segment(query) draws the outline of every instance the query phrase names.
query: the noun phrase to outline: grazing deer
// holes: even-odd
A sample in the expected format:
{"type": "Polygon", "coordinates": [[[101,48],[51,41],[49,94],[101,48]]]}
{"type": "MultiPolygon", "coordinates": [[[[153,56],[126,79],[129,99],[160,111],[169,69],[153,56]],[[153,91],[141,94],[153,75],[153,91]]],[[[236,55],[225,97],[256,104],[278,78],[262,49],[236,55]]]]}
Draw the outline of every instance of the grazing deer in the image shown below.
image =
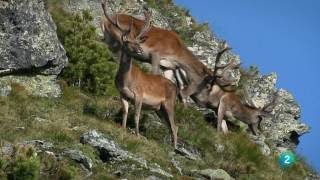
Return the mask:
{"type": "Polygon", "coordinates": [[[151,12],[145,10],[145,21],[125,14],[117,14],[110,16],[107,14],[104,1],[102,1],[102,6],[105,17],[101,22],[101,26],[106,42],[116,51],[121,51],[121,45],[124,43],[121,38],[122,32],[125,29],[129,29],[129,25],[131,27],[126,39],[126,51],[133,57],[141,61],[152,63],[152,71],[155,75],[159,73],[159,67],[161,66],[166,69],[175,70],[179,68],[184,70],[189,81],[188,85],[181,90],[182,97],[185,98],[195,93],[200,83],[206,78],[212,78],[213,72],[206,67],[202,62],[200,62],[186,46],[175,32],[155,27],[151,25],[151,12]]]}
{"type": "MultiPolygon", "coordinates": [[[[223,88],[216,84],[212,84],[209,89],[205,88],[201,91],[195,95],[191,96],[191,97],[199,106],[214,109],[212,110],[217,110],[218,119],[217,128],[219,132],[224,122],[224,116],[228,119],[235,118],[249,125],[250,129],[255,136],[260,128],[260,123],[263,117],[268,117],[270,112],[266,110],[270,107],[271,103],[263,108],[252,107],[242,102],[240,97],[234,92],[230,92],[223,90],[223,88]]],[[[227,133],[227,127],[223,128],[224,133],[227,133]]]]}
{"type": "MultiPolygon", "coordinates": [[[[123,107],[123,117],[122,124],[123,128],[126,128],[127,114],[128,116],[129,101],[133,103],[135,107],[135,132],[139,137],[139,124],[140,114],[142,106],[156,110],[157,114],[165,119],[170,126],[171,130],[173,144],[175,149],[177,146],[177,134],[178,128],[175,124],[174,119],[174,112],[177,89],[174,83],[167,79],[159,75],[148,74],[139,69],[137,65],[133,64],[131,56],[123,49],[121,54],[120,63],[118,71],[116,75],[115,83],[117,88],[120,93],[123,107]]],[[[128,32],[123,32],[123,36],[124,38],[128,32]]]]}
{"type": "MultiPolygon", "coordinates": [[[[241,98],[237,95],[235,91],[229,91],[220,85],[218,84],[225,84],[229,85],[231,82],[225,80],[219,76],[216,75],[217,69],[218,68],[216,65],[215,72],[215,79],[209,79],[206,81],[202,82],[201,87],[198,92],[190,97],[200,106],[217,110],[218,117],[217,130],[221,132],[221,127],[226,134],[228,130],[224,121],[224,117],[229,118],[235,118],[247,124],[254,135],[257,135],[258,131],[260,128],[260,123],[263,117],[269,116],[269,111],[265,111],[275,102],[275,97],[273,102],[263,108],[250,107],[244,103],[242,103],[241,98]]],[[[218,53],[216,64],[218,64],[220,58],[223,53],[230,49],[224,44],[222,50],[218,53]]],[[[225,65],[233,68],[239,66],[232,63],[225,65]]]]}

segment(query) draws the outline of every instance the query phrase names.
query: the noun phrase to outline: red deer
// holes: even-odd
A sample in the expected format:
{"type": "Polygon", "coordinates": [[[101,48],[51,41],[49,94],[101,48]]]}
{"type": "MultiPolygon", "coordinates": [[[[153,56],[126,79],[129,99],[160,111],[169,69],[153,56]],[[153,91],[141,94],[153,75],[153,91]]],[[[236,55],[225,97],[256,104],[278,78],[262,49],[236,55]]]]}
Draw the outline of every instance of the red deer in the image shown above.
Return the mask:
{"type": "Polygon", "coordinates": [[[127,36],[127,52],[133,57],[141,61],[152,63],[152,70],[154,74],[158,74],[159,70],[159,66],[173,70],[180,68],[184,70],[189,81],[188,86],[182,89],[181,95],[185,98],[195,93],[200,83],[206,78],[212,78],[213,72],[207,68],[204,64],[197,59],[190,50],[186,47],[181,39],[175,32],[155,27],[151,25],[151,13],[146,11],[145,14],[146,18],[145,21],[125,14],[117,14],[110,16],[107,14],[104,1],[101,2],[105,17],[101,20],[101,27],[108,45],[116,51],[121,51],[122,39],[121,40],[122,30],[127,29],[132,26],[130,31],[127,36]]]}
{"type": "MultiPolygon", "coordinates": [[[[225,83],[223,79],[219,79],[219,76],[215,76],[216,79],[209,79],[206,83],[205,80],[202,84],[203,88],[202,88],[195,94],[190,97],[199,105],[203,107],[210,108],[217,111],[218,117],[217,130],[220,131],[223,125],[224,121],[224,117],[229,118],[235,118],[249,125],[250,129],[254,135],[257,135],[259,127],[260,127],[260,123],[263,117],[269,116],[269,111],[265,111],[275,102],[275,97],[273,102],[263,108],[251,107],[241,101],[241,98],[237,95],[235,91],[229,91],[217,84],[217,80],[222,84],[229,84],[232,82],[227,82],[225,83]]],[[[221,55],[226,51],[231,49],[224,45],[223,48],[218,55],[216,63],[217,64],[221,55]]],[[[236,65],[233,63],[229,63],[227,66],[235,67],[236,65]]],[[[223,129],[224,133],[228,132],[226,125],[223,129]]],[[[217,71],[217,67],[215,71],[217,71]]]]}
{"type": "MultiPolygon", "coordinates": [[[[122,50],[120,59],[120,63],[118,71],[116,75],[115,83],[117,88],[120,93],[123,106],[123,119],[122,124],[123,128],[126,128],[127,114],[128,116],[129,101],[134,104],[135,108],[135,132],[139,137],[139,123],[141,108],[143,107],[150,108],[155,110],[159,116],[164,118],[170,126],[170,130],[172,135],[172,139],[175,149],[177,146],[177,134],[178,128],[175,124],[174,119],[174,112],[177,89],[174,83],[167,79],[159,75],[148,74],[139,69],[137,65],[133,64],[131,56],[124,50],[122,50]]],[[[126,35],[125,31],[123,36],[127,36],[126,35]]]]}

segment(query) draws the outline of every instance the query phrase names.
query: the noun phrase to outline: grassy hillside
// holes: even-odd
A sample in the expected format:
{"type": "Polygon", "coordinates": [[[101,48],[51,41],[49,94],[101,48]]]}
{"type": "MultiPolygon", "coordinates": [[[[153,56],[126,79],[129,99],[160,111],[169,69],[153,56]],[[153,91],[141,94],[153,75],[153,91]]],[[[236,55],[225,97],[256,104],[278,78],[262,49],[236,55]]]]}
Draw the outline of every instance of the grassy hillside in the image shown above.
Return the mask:
{"type": "Polygon", "coordinates": [[[141,137],[137,138],[131,131],[134,127],[132,109],[130,111],[127,130],[121,129],[121,107],[118,95],[113,84],[113,79],[117,66],[111,53],[107,50],[107,46],[98,40],[97,36],[88,23],[91,19],[88,13],[73,15],[62,11],[61,7],[48,3],[49,10],[56,10],[52,14],[57,24],[59,37],[66,49],[71,64],[62,74],[60,82],[63,92],[63,96],[57,99],[33,97],[27,94],[24,88],[18,84],[13,84],[13,90],[9,97],[0,97],[0,146],[4,147],[7,143],[15,145],[14,152],[11,156],[0,155],[0,179],[86,179],[86,171],[76,162],[68,158],[54,158],[43,152],[36,152],[32,146],[22,146],[18,144],[28,140],[42,140],[53,143],[55,153],[68,149],[81,150],[85,155],[93,160],[93,167],[90,179],[116,179],[120,178],[137,179],[145,178],[151,175],[161,176],[143,168],[137,168],[125,171],[118,175],[113,173],[126,166],[130,166],[134,162],[127,161],[111,163],[102,161],[99,156],[97,150],[88,145],[80,144],[80,136],[87,131],[94,129],[102,133],[107,137],[115,141],[122,148],[145,159],[149,162],[156,163],[173,175],[175,179],[192,179],[193,170],[212,169],[223,169],[236,179],[304,179],[310,170],[301,159],[292,167],[282,171],[279,167],[276,153],[269,157],[263,155],[257,145],[253,144],[243,132],[233,132],[226,135],[217,132],[211,121],[207,120],[204,115],[192,107],[184,107],[178,103],[176,107],[176,122],[179,127],[178,137],[179,144],[191,151],[197,152],[201,158],[194,161],[174,153],[170,141],[169,131],[165,123],[151,111],[143,111],[141,119],[141,137]],[[171,162],[173,156],[178,161],[185,175],[181,175],[171,162]],[[77,47],[81,47],[80,51],[77,47]]]}
{"type": "MultiPolygon", "coordinates": [[[[105,96],[94,96],[90,94],[86,94],[63,83],[64,96],[58,99],[30,97],[22,87],[14,84],[14,90],[9,97],[0,97],[0,122],[1,126],[0,137],[0,142],[2,146],[8,143],[17,144],[27,140],[45,140],[54,144],[55,149],[61,150],[66,149],[77,149],[83,151],[86,156],[91,157],[94,161],[92,179],[111,178],[113,174],[121,164],[104,163],[100,161],[96,151],[91,146],[80,144],[79,139],[81,134],[92,129],[96,129],[115,141],[123,148],[144,158],[148,161],[156,163],[169,170],[178,179],[182,178],[172,165],[169,151],[173,152],[167,127],[163,125],[158,127],[149,124],[158,120],[153,113],[145,112],[142,117],[141,129],[143,137],[139,138],[132,134],[130,130],[125,131],[120,128],[120,105],[117,97],[105,96]]],[[[186,108],[177,104],[176,111],[176,120],[179,127],[179,141],[188,147],[197,150],[200,154],[201,160],[189,160],[179,155],[175,155],[185,173],[185,177],[192,174],[190,170],[223,168],[233,177],[241,179],[277,179],[281,177],[285,179],[301,179],[307,175],[308,167],[300,160],[292,167],[283,171],[279,168],[276,156],[268,157],[262,155],[258,147],[251,142],[245,134],[236,132],[225,135],[218,133],[211,123],[206,121],[202,114],[190,107],[186,108]],[[216,145],[224,147],[222,151],[216,145]]],[[[31,158],[27,158],[21,162],[29,161],[27,170],[38,172],[41,167],[41,177],[48,178],[70,176],[68,179],[83,177],[85,173],[78,164],[68,159],[63,159],[53,163],[45,153],[39,153],[36,160],[29,162],[31,158]]],[[[13,169],[20,164],[15,157],[1,157],[2,176],[14,173],[13,169]]],[[[142,169],[137,172],[131,172],[121,175],[130,179],[137,179],[149,176],[150,172],[142,169]]],[[[133,119],[131,114],[129,122],[129,128],[133,128],[133,119]]]]}

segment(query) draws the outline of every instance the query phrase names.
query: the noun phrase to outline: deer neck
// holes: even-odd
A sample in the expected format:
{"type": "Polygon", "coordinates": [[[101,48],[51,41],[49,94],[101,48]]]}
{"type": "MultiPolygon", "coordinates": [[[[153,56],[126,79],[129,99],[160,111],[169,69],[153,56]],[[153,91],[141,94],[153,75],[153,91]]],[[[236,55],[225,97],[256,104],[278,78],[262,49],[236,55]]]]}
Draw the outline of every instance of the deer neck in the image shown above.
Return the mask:
{"type": "Polygon", "coordinates": [[[184,47],[184,51],[181,53],[180,58],[182,61],[180,63],[182,67],[186,72],[188,75],[190,79],[198,80],[210,75],[209,69],[192,53],[189,49],[185,48],[184,47]]]}
{"type": "Polygon", "coordinates": [[[119,67],[116,77],[116,82],[118,86],[123,87],[128,83],[126,82],[130,82],[131,77],[132,65],[132,59],[130,55],[123,51],[122,51],[120,60],[119,67]]]}

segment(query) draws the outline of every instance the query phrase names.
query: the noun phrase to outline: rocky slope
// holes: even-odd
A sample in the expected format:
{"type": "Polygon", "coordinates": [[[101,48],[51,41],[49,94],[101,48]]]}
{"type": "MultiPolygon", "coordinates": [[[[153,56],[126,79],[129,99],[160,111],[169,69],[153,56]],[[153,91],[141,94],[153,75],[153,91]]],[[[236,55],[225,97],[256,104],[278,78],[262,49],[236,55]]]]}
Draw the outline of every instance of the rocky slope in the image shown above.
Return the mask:
{"type": "MultiPolygon", "coordinates": [[[[257,75],[253,76],[246,82],[245,86],[247,90],[247,95],[250,100],[250,105],[257,107],[262,107],[270,103],[273,95],[277,96],[276,106],[272,113],[275,117],[265,120],[263,123],[263,127],[266,137],[259,137],[258,144],[262,143],[263,151],[268,151],[267,145],[263,142],[266,140],[273,143],[271,148],[277,148],[283,150],[283,148],[295,148],[299,142],[298,138],[309,131],[309,127],[301,122],[300,117],[300,107],[295,101],[292,95],[288,91],[281,89],[277,89],[275,86],[277,80],[276,73],[271,73],[273,74],[265,76],[257,75]]],[[[206,29],[194,32],[190,38],[192,43],[189,43],[189,49],[204,63],[209,67],[213,68],[215,64],[216,55],[218,51],[218,46],[220,39],[214,35],[210,29],[206,29]]],[[[182,16],[178,12],[167,10],[171,12],[166,14],[160,6],[155,8],[151,8],[153,13],[154,23],[156,26],[168,29],[177,30],[179,33],[179,28],[184,28],[190,31],[194,31],[192,27],[196,23],[191,16],[186,15],[182,16]],[[182,23],[169,23],[172,22],[177,22],[177,21],[182,23]]],[[[94,19],[93,23],[96,28],[98,33],[101,34],[99,23],[103,13],[99,0],[70,0],[64,4],[70,12],[78,12],[87,9],[93,14],[94,19]]],[[[142,1],[134,1],[136,0],[124,1],[127,3],[121,3],[122,1],[107,0],[107,11],[110,13],[123,12],[128,13],[137,17],[143,18],[142,6],[149,3],[142,1]]],[[[221,58],[221,64],[225,64],[233,60],[239,64],[241,62],[240,57],[232,52],[226,52],[221,58]]],[[[240,71],[237,69],[231,69],[226,72],[229,79],[239,81],[241,77],[240,71]]]]}
{"type": "MultiPolygon", "coordinates": [[[[274,178],[283,173],[278,167],[274,156],[274,151],[282,151],[289,148],[294,150],[299,142],[299,137],[309,131],[309,127],[300,121],[300,107],[289,92],[275,87],[277,78],[275,73],[263,76],[258,73],[242,72],[238,69],[231,69],[226,72],[228,79],[232,79],[239,83],[239,92],[245,91],[247,97],[245,101],[253,106],[262,107],[270,103],[273,96],[277,97],[275,107],[272,112],[273,117],[263,121],[263,135],[258,137],[236,132],[228,136],[223,136],[216,132],[211,122],[214,118],[211,111],[200,109],[203,115],[193,108],[185,109],[178,107],[176,118],[179,125],[180,150],[173,152],[169,142],[168,131],[164,123],[152,113],[142,114],[142,133],[145,137],[138,139],[129,132],[125,132],[118,127],[120,105],[116,97],[108,97],[107,105],[104,99],[88,96],[76,90],[65,87],[64,93],[60,99],[28,97],[24,93],[45,97],[57,97],[61,96],[61,90],[55,79],[67,63],[66,53],[57,37],[55,24],[46,10],[42,0],[0,0],[0,124],[6,132],[0,132],[0,179],[2,174],[2,166],[10,168],[16,164],[10,160],[3,164],[2,159],[16,158],[20,149],[30,145],[35,148],[36,153],[32,153],[31,160],[38,154],[41,158],[41,172],[43,177],[50,178],[73,175],[79,178],[90,177],[94,179],[109,178],[144,178],[149,179],[188,178],[221,179],[244,178],[256,178],[261,179],[274,178]],[[79,172],[75,174],[69,159],[80,164],[79,172]],[[210,119],[209,123],[204,120],[203,113],[210,119]],[[257,144],[260,149],[253,145],[252,141],[257,144]],[[275,174],[270,174],[270,170],[275,174]]],[[[195,55],[210,68],[214,67],[220,40],[205,26],[197,24],[187,12],[171,3],[162,6],[154,4],[150,1],[130,0],[122,1],[107,0],[109,13],[121,11],[143,18],[142,7],[145,3],[151,6],[155,25],[160,27],[177,31],[195,55]]],[[[102,13],[100,0],[70,0],[63,1],[65,9],[73,14],[89,8],[94,18],[93,24],[100,35],[99,23],[102,13]]],[[[298,164],[293,170],[284,172],[287,179],[306,173],[303,165],[298,164]]],[[[225,64],[232,60],[241,63],[240,57],[231,51],[223,54],[221,63],[225,64]]],[[[241,127],[238,122],[233,122],[241,127]]]]}

